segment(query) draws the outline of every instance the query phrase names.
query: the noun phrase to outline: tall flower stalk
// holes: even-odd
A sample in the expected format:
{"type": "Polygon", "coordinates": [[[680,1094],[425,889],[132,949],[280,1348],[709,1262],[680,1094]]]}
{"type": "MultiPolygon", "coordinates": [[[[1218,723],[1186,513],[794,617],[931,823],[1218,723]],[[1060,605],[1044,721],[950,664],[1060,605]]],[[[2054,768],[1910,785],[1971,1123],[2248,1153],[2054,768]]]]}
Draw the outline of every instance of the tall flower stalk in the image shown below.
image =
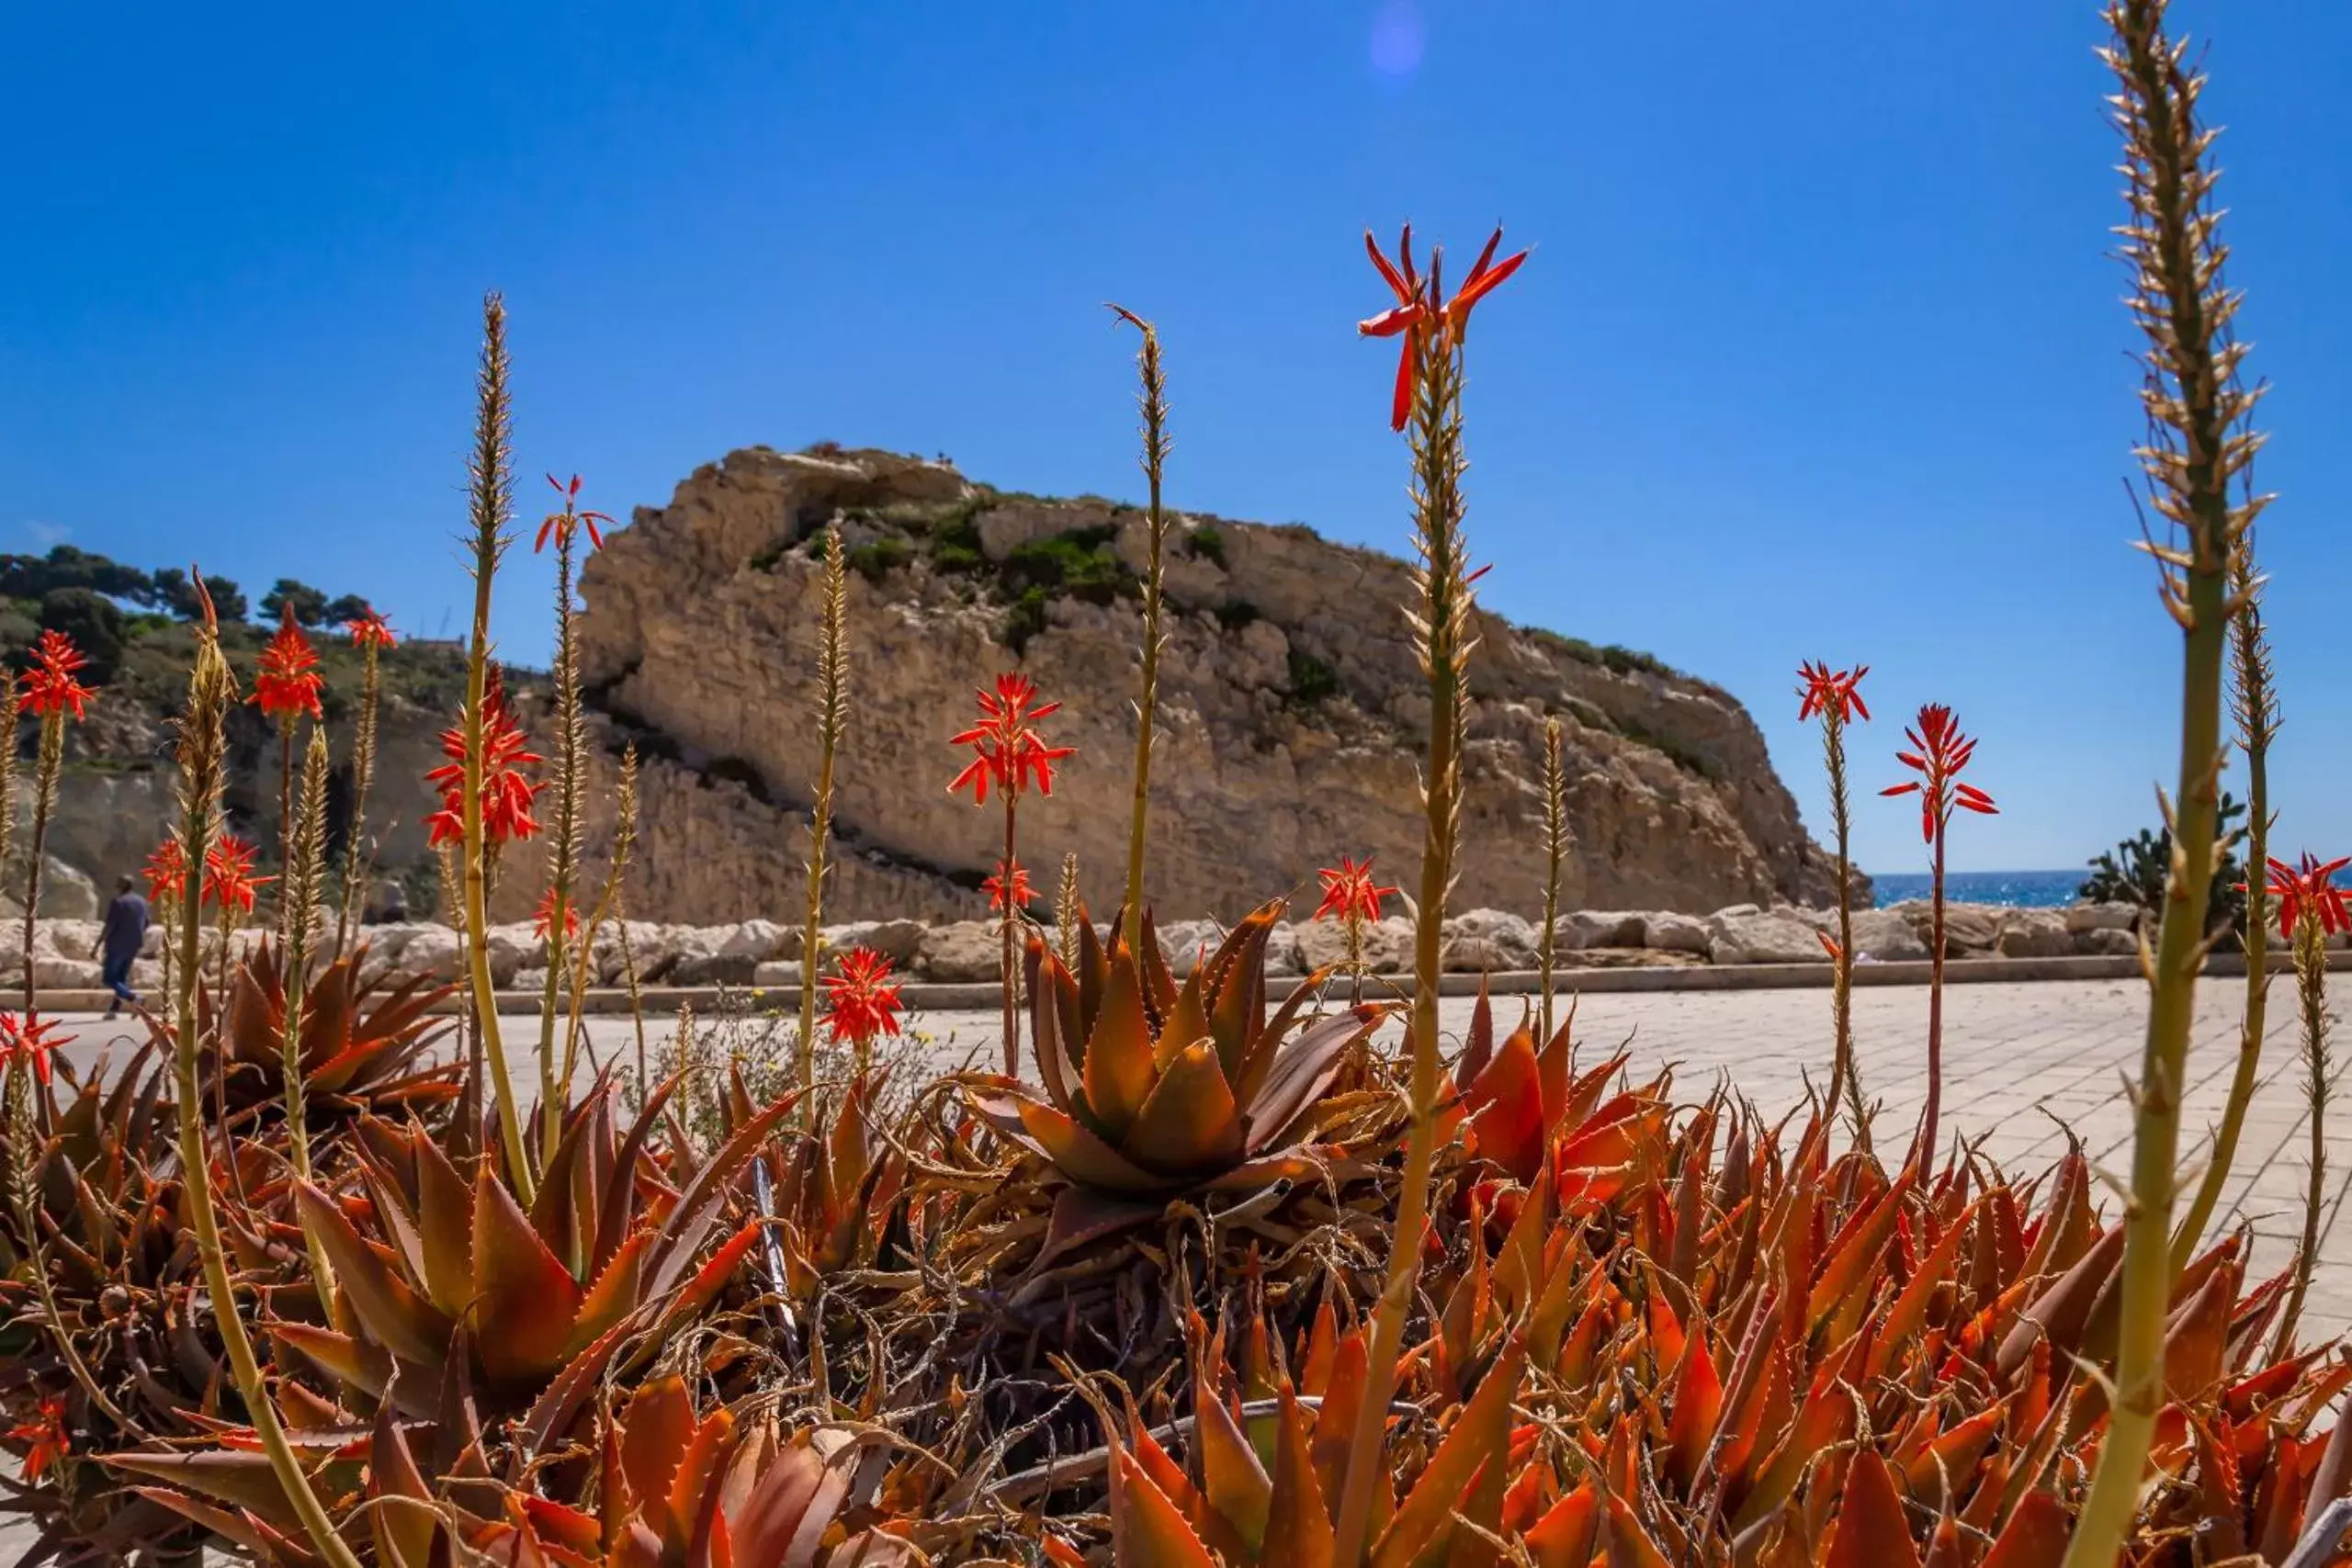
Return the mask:
{"type": "Polygon", "coordinates": [[[1838,936],[1829,947],[1833,966],[1834,1057],[1830,1095],[1833,1105],[1842,1099],[1852,1122],[1858,1146],[1868,1148],[1868,1128],[1852,1042],[1851,989],[1853,964],[1850,812],[1844,734],[1847,725],[1855,716],[1868,722],[1871,716],[1858,691],[1859,681],[1869,671],[1866,664],[1849,671],[1833,671],[1824,662],[1807,662],[1800,667],[1800,722],[1819,717],[1836,842],[1838,936]]]}
{"type": "Polygon", "coordinates": [[[2158,564],[2164,604],[2183,634],[2178,770],[2167,814],[2174,849],[2163,915],[2149,967],[2151,1002],[2135,1100],[2135,1128],[2110,1425],[2065,1558],[2065,1568],[2109,1568],[2132,1523],[2162,1402],[2180,1110],[2197,980],[2214,937],[2204,928],[2215,861],[2225,649],[2233,609],[2228,574],[2237,544],[2264,502],[2256,496],[2233,506],[2230,487],[2260,445],[2246,423],[2258,394],[2238,379],[2244,350],[2229,332],[2240,298],[2221,281],[2227,249],[2219,242],[2214,174],[2205,164],[2212,138],[2197,122],[2203,76],[2186,63],[2186,43],[2166,37],[2166,0],[2109,0],[2105,14],[2113,36],[2103,53],[2120,85],[2109,104],[2124,142],[2127,205],[2122,253],[2134,276],[2130,307],[2147,341],[2143,401],[2149,425],[2139,453],[2153,507],[2169,524],[2168,537],[2143,541],[2158,564]]]}
{"type": "MultiPolygon", "coordinates": [[[[326,802],[330,755],[322,728],[312,726],[297,793],[282,902],[284,982],[281,1057],[291,1155],[297,1177],[306,1182],[313,1179],[307,1124],[301,1038],[309,968],[318,935],[324,872],[326,802]]],[[[313,1279],[322,1304],[334,1321],[334,1279],[324,1250],[305,1227],[313,1279]]]]}
{"type": "Polygon", "coordinates": [[[1561,873],[1568,841],[1562,728],[1558,717],[1551,716],[1545,724],[1544,775],[1546,873],[1544,915],[1538,956],[1542,1039],[1547,1043],[1553,1038],[1555,959],[1561,873]]]}
{"type": "Polygon", "coordinates": [[[61,776],[65,728],[68,718],[81,720],[95,689],[83,685],[76,674],[87,662],[65,634],[51,628],[43,632],[33,649],[32,666],[24,677],[22,706],[40,719],[33,814],[24,908],[24,1015],[28,1021],[35,1016],[36,997],[34,949],[48,824],[55,804],[61,776]]]}
{"type": "Polygon", "coordinates": [[[1164,643],[1162,622],[1165,547],[1170,521],[1163,505],[1164,467],[1171,443],[1167,429],[1166,385],[1159,341],[1155,325],[1123,306],[1109,306],[1120,321],[1136,328],[1142,336],[1137,359],[1142,442],[1141,467],[1147,478],[1147,565],[1142,586],[1142,637],[1136,739],[1124,908],[1129,952],[1143,953],[1144,888],[1151,755],[1155,734],[1158,669],[1164,643]]]}
{"type": "Polygon", "coordinates": [[[2267,895],[2277,900],[2282,939],[2291,942],[2306,1070],[2308,1161],[2304,1224],[2296,1258],[2289,1296],[2274,1341],[2273,1357],[2282,1359],[2290,1355],[2316,1258],[2325,1199],[2325,1115],[2333,1087],[2326,998],[2327,938],[2352,929],[2352,907],[2334,878],[2352,862],[2352,856],[2323,863],[2307,852],[2296,865],[2269,860],[2267,895]]]}
{"type": "Polygon", "coordinates": [[[501,1135],[514,1190],[526,1206],[536,1198],[536,1181],[502,1038],[488,947],[488,883],[491,843],[483,807],[494,767],[489,750],[495,731],[490,699],[490,616],[495,572],[511,538],[504,531],[513,512],[512,426],[503,304],[494,291],[484,299],[484,333],[477,379],[478,403],[473,448],[469,462],[474,610],[469,648],[467,694],[461,728],[463,749],[459,816],[465,931],[476,1025],[492,1077],[501,1135]]]}
{"type": "Polygon", "coordinates": [[[593,547],[602,547],[600,525],[611,523],[608,515],[578,507],[582,479],[573,474],[568,485],[549,474],[547,480],[562,499],[561,508],[545,518],[535,540],[534,552],[543,551],[552,538],[557,551],[556,642],[554,671],[557,768],[548,886],[543,901],[545,956],[540,1035],[542,1159],[554,1159],[562,1130],[562,1118],[553,1111],[560,1102],[556,1031],[566,946],[578,923],[573,906],[585,807],[586,734],[580,687],[573,589],[578,536],[584,531],[593,547]]]}
{"type": "MultiPolygon", "coordinates": [[[[971,748],[975,755],[949,784],[950,794],[972,790],[976,805],[985,806],[991,787],[998,791],[1003,806],[1004,846],[997,874],[1001,893],[1017,887],[1022,874],[1017,856],[1016,820],[1020,797],[1034,784],[1041,795],[1051,796],[1053,764],[1072,754],[1074,749],[1048,747],[1035,725],[1060,709],[1058,702],[1036,704],[1037,687],[1025,674],[1010,672],[997,676],[993,689],[978,692],[979,722],[951,739],[952,745],[971,748]]],[[[1001,904],[1003,1051],[1006,1075],[1018,1076],[1016,929],[1020,915],[1016,899],[1005,897],[994,901],[1001,904]]]]}
{"type": "Polygon", "coordinates": [[[1407,612],[1430,694],[1430,728],[1423,788],[1426,816],[1416,935],[1416,989],[1409,1028],[1410,1118],[1399,1203],[1385,1283],[1374,1317],[1367,1381],[1350,1447],[1335,1523],[1334,1568],[1357,1568],[1366,1543],[1375,1487],[1385,1472],[1385,1427],[1424,1243],[1440,1089],[1439,991],[1442,927],[1458,835],[1462,781],[1460,760],[1466,725],[1465,672],[1476,640],[1464,515],[1461,396],[1465,328],[1474,305],[1522,265],[1524,250],[1497,264],[1498,229],[1452,299],[1442,292],[1440,257],[1433,252],[1427,278],[1415,271],[1408,227],[1393,265],[1367,231],[1365,246],[1396,303],[1359,328],[1363,334],[1403,338],[1391,412],[1392,429],[1410,431],[1419,607],[1407,612]]]}
{"type": "MultiPolygon", "coordinates": [[[[2268,639],[2261,611],[2262,581],[2255,569],[2251,529],[2238,538],[2232,557],[2231,583],[2235,604],[2230,646],[2233,717],[2247,768],[2248,814],[2246,865],[2258,868],[2267,863],[2270,823],[2267,754],[2279,720],[2268,639]]],[[[2177,1272],[2194,1258],[2227,1181],[2256,1084],[2267,1021],[2269,958],[2266,883],[2259,875],[2248,875],[2243,945],[2246,969],[2238,1056],[2203,1174],[2173,1240],[2173,1267],[2177,1272]]]]}
{"type": "MultiPolygon", "coordinates": [[[[180,950],[172,1036],[175,1072],[178,1148],[188,1215],[220,1334],[238,1391],[273,1473],[328,1568],[360,1568],[358,1559],[340,1535],[289,1443],[246,1330],[214,1205],[209,1156],[205,1146],[199,1069],[201,1053],[197,1002],[203,919],[198,900],[186,899],[175,937],[180,950]]],[[[178,745],[181,822],[178,838],[190,864],[205,864],[212,855],[221,826],[220,798],[226,776],[226,713],[235,699],[232,677],[220,649],[209,598],[203,601],[203,615],[178,745]]]]}
{"type": "Polygon", "coordinates": [[[1946,909],[1947,842],[1952,812],[1961,808],[1989,816],[1998,809],[1985,792],[1957,778],[1973,758],[1976,740],[1962,734],[1948,705],[1923,705],[1915,725],[1905,731],[1912,750],[1897,753],[1897,760],[1921,775],[1881,791],[1889,796],[1917,794],[1920,800],[1923,838],[1931,849],[1931,969],[1928,1034],[1928,1079],[1922,1116],[1908,1163],[1924,1179],[1931,1168],[1938,1146],[1941,1084],[1942,1007],[1947,949],[1946,909]]]}
{"type": "Polygon", "coordinates": [[[813,1088],[823,886],[828,868],[827,851],[832,813],[836,759],[846,719],[847,665],[845,641],[847,555],[838,525],[829,525],[823,537],[824,550],[822,615],[819,664],[819,769],[813,796],[800,973],[799,1029],[797,1043],[797,1080],[804,1091],[813,1088]]]}
{"type": "MultiPolygon", "coordinates": [[[[0,866],[5,866],[14,836],[18,772],[18,734],[23,711],[24,689],[15,670],[0,666],[0,866]]],[[[28,938],[23,956],[29,971],[30,946],[28,938]]],[[[28,912],[33,912],[28,902],[28,912]]]]}
{"type": "Polygon", "coordinates": [[[393,645],[394,635],[381,615],[372,611],[348,623],[345,628],[363,659],[361,695],[351,756],[352,802],[345,854],[342,896],[339,901],[335,949],[338,955],[349,952],[350,934],[361,919],[372,858],[365,839],[366,813],[375,764],[380,691],[380,653],[393,645]]]}

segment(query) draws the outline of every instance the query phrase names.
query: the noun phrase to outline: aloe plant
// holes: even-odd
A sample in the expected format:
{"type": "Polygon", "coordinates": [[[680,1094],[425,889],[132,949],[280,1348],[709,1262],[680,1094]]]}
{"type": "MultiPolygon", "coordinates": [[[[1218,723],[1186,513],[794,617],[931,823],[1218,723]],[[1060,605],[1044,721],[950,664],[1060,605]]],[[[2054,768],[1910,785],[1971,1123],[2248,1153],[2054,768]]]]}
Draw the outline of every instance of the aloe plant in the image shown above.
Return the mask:
{"type": "Polygon", "coordinates": [[[1079,965],[1067,968],[1040,936],[1026,947],[1038,1088],[1007,1077],[981,1077],[967,1082],[971,1103],[995,1128],[1080,1187],[1135,1198],[1164,1197],[1195,1188],[1244,1188],[1306,1172],[1317,1099],[1339,1074],[1349,1048],[1364,1039],[1385,1013],[1377,1004],[1360,1005],[1309,1021],[1306,1013],[1325,975],[1308,976],[1270,1013],[1265,970],[1266,944],[1283,907],[1274,902],[1239,921],[1179,987],[1166,969],[1148,915],[1137,923],[1146,935],[1141,956],[1126,943],[1127,920],[1114,922],[1106,946],[1081,918],[1079,965]]]}

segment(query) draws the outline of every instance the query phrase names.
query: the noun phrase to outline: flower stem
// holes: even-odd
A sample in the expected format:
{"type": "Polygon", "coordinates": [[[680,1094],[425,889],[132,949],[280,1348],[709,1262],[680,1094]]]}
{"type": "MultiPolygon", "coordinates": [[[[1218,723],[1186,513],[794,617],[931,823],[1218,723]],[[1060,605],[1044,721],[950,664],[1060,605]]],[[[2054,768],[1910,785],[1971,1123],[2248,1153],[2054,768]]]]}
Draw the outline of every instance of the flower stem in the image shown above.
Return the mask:
{"type": "Polygon", "coordinates": [[[352,753],[353,799],[344,856],[344,885],[338,909],[335,953],[338,957],[348,955],[351,931],[359,923],[371,860],[363,852],[367,803],[374,769],[380,683],[379,648],[372,637],[364,644],[362,694],[352,753]]]}
{"type": "MultiPolygon", "coordinates": [[[[178,1149],[189,1222],[233,1380],[276,1479],[328,1568],[360,1568],[359,1560],[340,1534],[303,1471],[277,1414],[243,1322],[214,1208],[209,1159],[204,1143],[197,999],[202,918],[198,899],[184,899],[177,938],[181,950],[174,1033],[178,1149]]],[[[225,714],[231,699],[231,675],[209,624],[199,638],[179,749],[182,822],[180,837],[189,866],[200,869],[218,826],[225,759],[225,714]]]]}
{"type": "MultiPolygon", "coordinates": [[[[477,1031],[492,1077],[502,1140],[514,1191],[527,1209],[536,1196],[536,1179],[502,1040],[487,942],[488,847],[482,811],[491,604],[494,574],[508,540],[502,531],[512,512],[511,424],[503,301],[494,292],[485,298],[483,343],[478,378],[478,415],[469,468],[475,602],[468,661],[461,843],[465,931],[477,1031]]],[[[558,1114],[552,1102],[542,1112],[552,1119],[558,1114]]]]}
{"type": "Polygon", "coordinates": [[[2246,902],[2243,944],[2247,964],[2237,1061],[2203,1175],[2173,1239],[2173,1267],[2176,1273],[2195,1258],[2229,1176],[2256,1087],[2266,1031],[2269,955],[2267,866],[2270,822],[2267,769],[2268,748],[2278,724],[2277,701],[2249,529],[2232,556],[2231,588],[2239,604],[2232,623],[2231,655],[2233,706],[2239,742],[2247,761],[2248,806],[2246,902]]]}
{"type": "Polygon", "coordinates": [[[1561,873],[1567,840],[1562,728],[1557,716],[1547,718],[1544,738],[1544,773],[1546,871],[1544,919],[1538,956],[1541,998],[1541,1042],[1547,1044],[1552,1040],[1554,1024],[1555,947],[1561,873]]]}
{"type": "Polygon", "coordinates": [[[1336,1520],[1335,1568],[1356,1568],[1366,1546],[1374,1485],[1386,1471],[1384,1435],[1406,1324],[1415,1292],[1428,1218],[1440,1084],[1439,1005],[1442,928],[1458,832],[1461,793],[1460,752],[1465,727],[1464,674],[1475,639],[1469,626],[1471,601],[1463,530],[1459,337],[1448,330],[1430,330],[1419,335],[1411,431],[1416,473],[1417,542],[1422,558],[1417,641],[1431,699],[1428,768],[1424,783],[1425,832],[1415,937],[1415,991],[1409,1025],[1410,1104],[1405,1163],[1385,1282],[1374,1314],[1366,1387],[1350,1449],[1336,1520]]]}
{"type": "MultiPolygon", "coordinates": [[[[1015,998],[1019,979],[1014,930],[1018,915],[1013,891],[1017,869],[1015,854],[1016,791],[1009,788],[1003,793],[1005,836],[1001,874],[1003,1035],[1004,1071],[1007,1077],[1019,1076],[1018,1010],[1015,998]]],[[[860,1067],[863,1072],[865,1045],[860,1044],[860,1067]]]]}
{"type": "Polygon", "coordinates": [[[2306,904],[2299,919],[2294,952],[2306,1067],[2308,1162],[2304,1224],[2297,1252],[2290,1295],[2273,1345],[2273,1360],[2284,1360],[2293,1354],[2294,1337],[2317,1256],[2325,1197],[2326,1114],[2333,1084],[2328,1041],[2329,1028],[2326,998],[2327,956],[2324,932],[2315,907],[2306,904]]]}
{"type": "Polygon", "coordinates": [[[1124,909],[1128,925],[1126,936],[1131,952],[1143,953],[1144,873],[1146,855],[1150,766],[1156,715],[1157,676],[1163,639],[1161,617],[1165,542],[1170,523],[1163,506],[1164,461],[1170,447],[1164,372],[1156,327],[1131,311],[1114,306],[1122,320],[1138,328],[1143,339],[1138,355],[1143,444],[1141,466],[1148,479],[1148,553],[1142,590],[1141,689],[1136,711],[1138,719],[1124,909]]]}
{"type": "Polygon", "coordinates": [[[1851,1017],[1851,988],[1854,957],[1851,909],[1850,808],[1844,742],[1845,719],[1842,705],[1832,701],[1823,708],[1825,764],[1829,784],[1837,856],[1838,949],[1833,963],[1834,1054],[1831,1095],[1833,1104],[1842,1096],[1854,1129],[1856,1146],[1866,1151],[1870,1145],[1869,1131],[1853,1046],[1851,1017]]]}
{"type": "MultiPolygon", "coordinates": [[[[558,572],[554,719],[558,739],[557,803],[551,835],[549,899],[538,1052],[541,1080],[541,1158],[552,1162],[559,1147],[564,1120],[553,1109],[561,1102],[559,1081],[556,1025],[580,849],[585,786],[585,744],[577,660],[576,626],[572,600],[574,532],[568,526],[556,530],[558,572]]],[[[563,1054],[568,1059],[571,1047],[567,1035],[563,1054]]]]}
{"type": "Polygon", "coordinates": [[[845,644],[846,550],[837,525],[829,525],[824,538],[823,622],[820,662],[820,765],[812,806],[806,905],[801,959],[798,1037],[796,1043],[797,1079],[804,1094],[813,1088],[822,904],[838,746],[845,725],[847,671],[845,644]]]}
{"type": "Polygon", "coordinates": [[[64,716],[61,710],[43,715],[40,735],[24,912],[24,1016],[28,1024],[35,1014],[36,995],[34,950],[48,825],[58,790],[63,744],[64,716]]]}
{"type": "MultiPolygon", "coordinates": [[[[291,1156],[296,1175],[306,1182],[312,1179],[301,1042],[309,964],[312,953],[323,868],[328,751],[322,730],[314,726],[307,750],[288,853],[282,926],[284,967],[281,1061],[291,1156]]],[[[330,1324],[335,1321],[334,1276],[322,1246],[305,1230],[314,1285],[330,1324]]]]}
{"type": "Polygon", "coordinates": [[[1937,1156],[1942,1077],[1942,1012],[1947,942],[1946,873],[1947,819],[1937,819],[1932,848],[1931,912],[1931,966],[1927,1041],[1928,1066],[1925,1104],[1909,1163],[1923,1182],[1928,1178],[1937,1156]]]}
{"type": "Polygon", "coordinates": [[[2194,117],[2200,81],[2165,30],[2165,0],[2110,0],[2106,13],[2114,37],[2104,53],[2120,84],[2114,115],[2125,140],[2130,220],[2121,231],[2136,281],[2131,305],[2148,339],[2143,401],[2150,420],[2141,456],[2155,508],[2186,538],[2181,545],[2147,541],[2160,567],[2163,603],[2183,632],[2179,758],[2171,813],[2172,859],[2150,979],[2152,995],[2139,1083],[2110,1424],[2064,1560],[2065,1568],[2111,1568],[2136,1511],[2164,1390],[2165,1321],[2173,1280],[2172,1233],[2180,1108],[2197,981],[2212,940],[2205,928],[2215,857],[2224,657],[2232,615],[2227,576],[2233,547],[2261,502],[2233,509],[2228,488],[2259,442],[2244,425],[2256,397],[2234,383],[2241,351],[2228,333],[2237,298],[2222,287],[2211,173],[2201,165],[2210,141],[2194,117]]]}

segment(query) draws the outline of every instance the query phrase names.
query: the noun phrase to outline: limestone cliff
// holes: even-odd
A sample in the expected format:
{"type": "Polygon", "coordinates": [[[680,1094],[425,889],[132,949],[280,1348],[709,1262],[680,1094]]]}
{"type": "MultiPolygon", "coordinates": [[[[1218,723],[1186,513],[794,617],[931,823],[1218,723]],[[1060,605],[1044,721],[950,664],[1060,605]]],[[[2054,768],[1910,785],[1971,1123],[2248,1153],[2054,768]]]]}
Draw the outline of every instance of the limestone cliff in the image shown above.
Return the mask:
{"type": "MultiPolygon", "coordinates": [[[[583,573],[582,665],[603,745],[590,853],[607,834],[612,750],[631,736],[648,759],[631,913],[657,920],[789,915],[799,897],[813,739],[819,530],[838,518],[849,550],[853,707],[835,813],[845,849],[828,905],[833,918],[972,915],[997,822],[944,788],[956,763],[947,745],[989,675],[1017,664],[1065,705],[1052,734],[1077,748],[1050,797],[1023,807],[1023,859],[1047,894],[1065,851],[1077,852],[1091,899],[1114,901],[1124,863],[1145,525],[1139,510],[1100,500],[1050,501],[977,486],[942,462],[830,447],[793,456],[754,447],[697,470],[662,509],[640,508],[583,573]]],[[[1180,520],[1168,570],[1171,634],[1162,676],[1150,893],[1163,912],[1232,917],[1264,897],[1308,893],[1316,866],[1367,852],[1409,889],[1422,839],[1416,773],[1427,705],[1401,610],[1412,592],[1403,562],[1310,533],[1192,514],[1180,520]]],[[[1645,659],[1485,617],[1474,669],[1458,907],[1541,908],[1541,748],[1545,717],[1563,718],[1575,844],[1563,906],[1708,910],[1741,901],[1823,900],[1829,880],[1749,716],[1729,694],[1645,659]]]]}

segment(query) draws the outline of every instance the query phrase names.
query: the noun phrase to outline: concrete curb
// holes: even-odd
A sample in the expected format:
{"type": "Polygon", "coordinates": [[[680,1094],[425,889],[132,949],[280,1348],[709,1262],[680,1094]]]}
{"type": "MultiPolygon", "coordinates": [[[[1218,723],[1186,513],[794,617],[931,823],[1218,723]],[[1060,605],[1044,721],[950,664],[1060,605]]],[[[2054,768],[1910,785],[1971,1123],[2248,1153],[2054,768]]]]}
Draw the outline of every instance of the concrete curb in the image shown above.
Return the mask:
{"type": "MultiPolygon", "coordinates": [[[[1709,992],[1829,987],[1834,976],[1826,960],[1813,963],[1640,967],[1620,969],[1562,967],[1554,977],[1560,994],[1709,992]]],[[[1947,984],[2136,980],[2142,974],[2134,955],[2036,958],[1987,957],[1950,960],[1945,968],[1947,984]]],[[[744,1004],[788,1011],[797,1007],[796,987],[654,987],[640,992],[648,1018],[673,1015],[684,1005],[701,1012],[744,1004]]],[[[909,1012],[992,1010],[1000,1004],[997,983],[910,983],[902,987],[902,1002],[909,1012]]],[[[1933,965],[1922,960],[1858,964],[1853,975],[1855,987],[1925,986],[1933,965]]],[[[103,1011],[111,998],[101,990],[65,990],[40,994],[37,1010],[56,1013],[103,1011]]],[[[1487,975],[1487,987],[1494,996],[1531,996],[1540,990],[1540,975],[1532,970],[1487,975]]],[[[631,1005],[626,989],[595,989],[583,998],[582,1011],[591,1016],[628,1014],[631,1005]]],[[[1365,994],[1374,998],[1410,998],[1415,988],[1410,976],[1368,976],[1365,994]]],[[[501,1016],[538,1014],[540,992],[502,992],[501,1016]]],[[[2206,976],[2242,976],[2246,969],[2241,953],[2217,953],[2207,963],[2206,976]]],[[[1440,994],[1451,997],[1476,996],[1481,977],[1465,973],[1443,976],[1440,994]]],[[[2352,971],[2352,950],[2330,952],[2330,971],[2352,971]]],[[[2291,961],[2273,953],[2270,966],[2277,973],[2291,972],[2291,961]]],[[[454,998],[435,1009],[444,1014],[458,1010],[454,998]]]]}

